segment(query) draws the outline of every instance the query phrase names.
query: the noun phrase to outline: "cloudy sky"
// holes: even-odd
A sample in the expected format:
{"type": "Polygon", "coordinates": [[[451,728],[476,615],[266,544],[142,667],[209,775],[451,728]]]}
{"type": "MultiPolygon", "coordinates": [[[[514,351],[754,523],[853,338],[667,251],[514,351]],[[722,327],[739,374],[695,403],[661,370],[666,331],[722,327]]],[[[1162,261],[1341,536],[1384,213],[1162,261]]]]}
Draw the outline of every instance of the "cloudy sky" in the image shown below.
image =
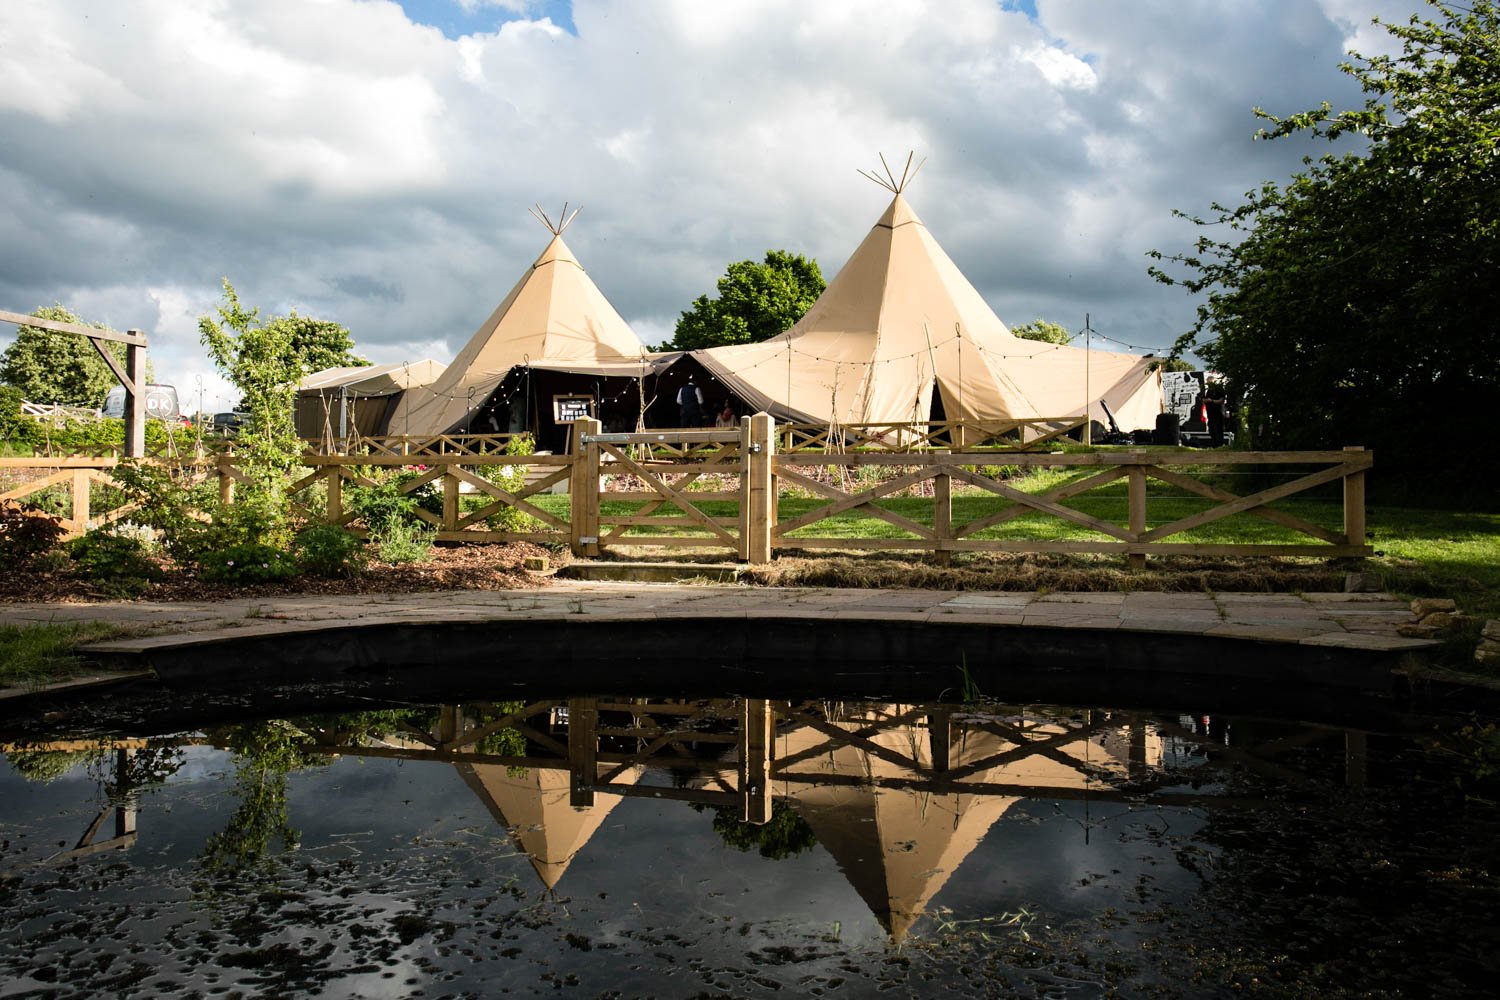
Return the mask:
{"type": "Polygon", "coordinates": [[[557,0],[5,0],[0,6],[0,309],[24,312],[58,301],[90,320],[148,332],[158,379],[177,384],[190,408],[201,377],[208,409],[225,409],[232,396],[197,346],[196,317],[213,309],[224,275],[263,313],[299,312],[344,323],[372,360],[450,359],[545,245],[547,234],[525,211],[530,204],[584,206],[567,239],[592,277],[648,344],[667,339],[678,314],[732,262],[780,247],[814,255],[830,278],[881,214],[890,196],[855,173],[912,150],[928,162],[907,196],[930,230],[1008,324],[1044,317],[1078,330],[1086,312],[1099,332],[1142,349],[1166,347],[1192,321],[1193,301],[1147,277],[1145,251],[1187,247],[1194,233],[1169,212],[1233,200],[1265,179],[1284,179],[1314,146],[1253,141],[1255,106],[1282,113],[1361,100],[1337,65],[1350,47],[1369,54],[1390,46],[1371,18],[1404,19],[1422,0],[557,0]]]}

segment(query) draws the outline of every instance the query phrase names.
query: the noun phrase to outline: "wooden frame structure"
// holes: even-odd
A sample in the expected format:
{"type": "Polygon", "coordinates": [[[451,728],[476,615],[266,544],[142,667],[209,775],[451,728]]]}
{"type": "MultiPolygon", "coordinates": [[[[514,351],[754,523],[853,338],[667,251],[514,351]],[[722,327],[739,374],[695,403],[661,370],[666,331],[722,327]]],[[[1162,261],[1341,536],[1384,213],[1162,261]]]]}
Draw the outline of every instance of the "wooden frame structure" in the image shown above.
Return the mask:
{"type": "MultiPolygon", "coordinates": [[[[441,510],[418,509],[417,516],[436,529],[438,541],[559,543],[586,557],[623,545],[727,550],[752,565],[770,561],[778,550],[930,551],[945,559],[955,552],[1089,553],[1125,555],[1137,567],[1150,555],[1360,557],[1374,553],[1365,536],[1365,478],[1374,457],[1362,448],[1312,452],[1196,452],[1129,450],[1076,453],[966,451],[778,453],[783,431],[765,414],[756,414],[734,429],[602,434],[597,419],[575,421],[572,451],[564,455],[507,455],[498,439],[431,438],[422,454],[392,453],[381,446],[361,455],[305,454],[306,473],[290,489],[307,519],[362,529],[342,498],[347,485],[373,486],[390,471],[413,470],[400,489],[411,495],[438,487],[441,510]],[[1258,519],[1302,537],[1300,541],[1202,542],[1180,536],[1227,518],[1258,519]],[[1318,524],[1274,504],[1336,482],[1342,489],[1342,524],[1318,524]],[[890,525],[889,537],[842,537],[834,528],[837,518],[869,516],[890,525]],[[1065,478],[1042,493],[1017,489],[1008,476],[1017,469],[1055,469],[1065,478]],[[1124,497],[1109,500],[1110,516],[1082,509],[1071,501],[1124,481],[1124,497]],[[782,512],[781,497],[792,489],[819,502],[797,514],[782,512]],[[531,519],[525,528],[492,528],[484,522],[508,509],[531,519]],[[1163,490],[1202,505],[1197,510],[1162,514],[1163,490]],[[1259,477],[1248,493],[1234,494],[1220,482],[1228,472],[1259,477]],[[919,516],[881,505],[898,494],[921,498],[919,516]],[[567,489],[567,509],[537,502],[542,493],[567,489]],[[1057,523],[1093,536],[1061,540],[1047,537],[1057,523]],[[508,477],[495,477],[494,468],[524,468],[508,477]],[[965,495],[962,512],[955,504],[957,486],[965,495]]],[[[0,501],[19,501],[59,486],[70,490],[69,535],[129,515],[126,507],[95,511],[89,498],[93,486],[115,486],[110,474],[118,458],[2,458],[0,467],[25,467],[41,475],[0,495],[0,501]]],[[[228,502],[245,476],[230,454],[176,462],[185,475],[218,476],[220,501],[228,502]]]]}
{"type": "Polygon", "coordinates": [[[128,457],[142,457],[145,453],[145,405],[147,336],[137,329],[122,333],[76,324],[28,316],[0,309],[0,322],[86,337],[125,389],[125,427],[124,454],[128,457]],[[105,342],[124,343],[127,347],[124,367],[105,346],[105,342]]]}

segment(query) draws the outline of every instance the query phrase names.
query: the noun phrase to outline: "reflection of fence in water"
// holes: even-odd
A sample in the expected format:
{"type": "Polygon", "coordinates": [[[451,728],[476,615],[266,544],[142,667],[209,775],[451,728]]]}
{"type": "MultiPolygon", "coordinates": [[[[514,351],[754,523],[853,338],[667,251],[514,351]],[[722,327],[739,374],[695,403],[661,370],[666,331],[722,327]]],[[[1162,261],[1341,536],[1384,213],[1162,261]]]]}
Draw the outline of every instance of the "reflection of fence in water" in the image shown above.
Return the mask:
{"type": "MultiPolygon", "coordinates": [[[[529,858],[544,887],[553,889],[614,809],[628,797],[672,800],[720,809],[753,825],[770,821],[777,806],[792,810],[828,853],[889,934],[899,940],[999,820],[1021,801],[1111,803],[1139,807],[1258,807],[1260,799],[1239,799],[1224,790],[1229,772],[1253,771],[1297,793],[1313,794],[1308,775],[1285,760],[1315,744],[1341,741],[1346,782],[1364,785],[1364,734],[1304,725],[1289,733],[1276,726],[1241,747],[1183,717],[1060,708],[856,703],[725,698],[677,700],[574,698],[528,702],[446,705],[372,727],[367,717],[283,723],[302,754],[420,761],[453,766],[472,793],[529,858]],[[1182,792],[1187,784],[1219,791],[1182,792]]],[[[153,740],[89,746],[113,755],[120,786],[74,848],[48,859],[48,863],[133,845],[137,837],[135,796],[125,781],[130,755],[153,740]],[[97,839],[112,813],[116,836],[97,839]]],[[[74,747],[59,743],[29,745],[27,749],[74,747]]]]}

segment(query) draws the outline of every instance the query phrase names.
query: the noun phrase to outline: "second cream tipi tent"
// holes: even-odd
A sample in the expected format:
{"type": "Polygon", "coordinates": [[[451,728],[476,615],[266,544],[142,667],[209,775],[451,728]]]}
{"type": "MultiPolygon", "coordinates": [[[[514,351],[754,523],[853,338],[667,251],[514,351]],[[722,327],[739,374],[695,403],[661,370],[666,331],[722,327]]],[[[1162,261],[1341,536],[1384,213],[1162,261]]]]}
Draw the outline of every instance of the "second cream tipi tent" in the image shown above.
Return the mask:
{"type": "Polygon", "coordinates": [[[560,215],[557,225],[538,208],[533,212],[553,235],[546,248],[433,384],[404,393],[387,426],[387,433],[398,435],[442,434],[463,427],[514,368],[530,364],[555,369],[573,367],[588,369],[603,365],[624,374],[634,374],[627,361],[651,370],[642,360],[643,346],[638,337],[588,276],[561,236],[576,215],[560,215]]]}
{"type": "MultiPolygon", "coordinates": [[[[1012,418],[1058,418],[1083,414],[1104,422],[1103,399],[1124,428],[1152,426],[1160,409],[1159,375],[1150,371],[1150,358],[1037,342],[1014,336],[925,228],[902,194],[914,173],[909,162],[899,181],[891,171],[877,181],[894,195],[889,207],[813,306],[790,330],[766,342],[697,350],[692,356],[750,405],[791,421],[836,424],[926,421],[932,411],[932,393],[937,390],[946,418],[991,427],[1012,418]]],[[[956,434],[955,444],[976,443],[985,433],[956,434]]]]}

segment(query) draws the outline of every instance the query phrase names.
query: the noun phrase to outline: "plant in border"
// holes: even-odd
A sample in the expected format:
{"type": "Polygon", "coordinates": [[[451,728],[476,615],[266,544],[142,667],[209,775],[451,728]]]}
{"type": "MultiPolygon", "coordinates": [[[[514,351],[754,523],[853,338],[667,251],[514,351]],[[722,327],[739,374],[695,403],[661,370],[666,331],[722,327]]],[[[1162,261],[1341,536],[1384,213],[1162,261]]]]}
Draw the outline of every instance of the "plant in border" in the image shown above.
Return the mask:
{"type": "Polygon", "coordinates": [[[111,596],[136,597],[144,593],[152,582],[161,578],[161,568],[150,558],[146,544],[139,537],[105,528],[93,530],[66,543],[65,547],[72,561],[73,571],[111,596]]]}
{"type": "Polygon", "coordinates": [[[293,551],[303,571],[327,578],[357,576],[364,567],[366,559],[363,543],[356,535],[337,525],[325,524],[314,524],[303,529],[294,539],[293,551]]]}
{"type": "Polygon", "coordinates": [[[252,542],[245,542],[203,552],[198,561],[203,579],[215,582],[246,584],[277,582],[297,576],[300,570],[297,560],[288,552],[267,544],[252,542]]]}
{"type": "Polygon", "coordinates": [[[43,556],[57,547],[65,531],[59,518],[43,511],[36,505],[7,500],[0,502],[0,563],[13,568],[25,568],[34,564],[43,556]]]}

